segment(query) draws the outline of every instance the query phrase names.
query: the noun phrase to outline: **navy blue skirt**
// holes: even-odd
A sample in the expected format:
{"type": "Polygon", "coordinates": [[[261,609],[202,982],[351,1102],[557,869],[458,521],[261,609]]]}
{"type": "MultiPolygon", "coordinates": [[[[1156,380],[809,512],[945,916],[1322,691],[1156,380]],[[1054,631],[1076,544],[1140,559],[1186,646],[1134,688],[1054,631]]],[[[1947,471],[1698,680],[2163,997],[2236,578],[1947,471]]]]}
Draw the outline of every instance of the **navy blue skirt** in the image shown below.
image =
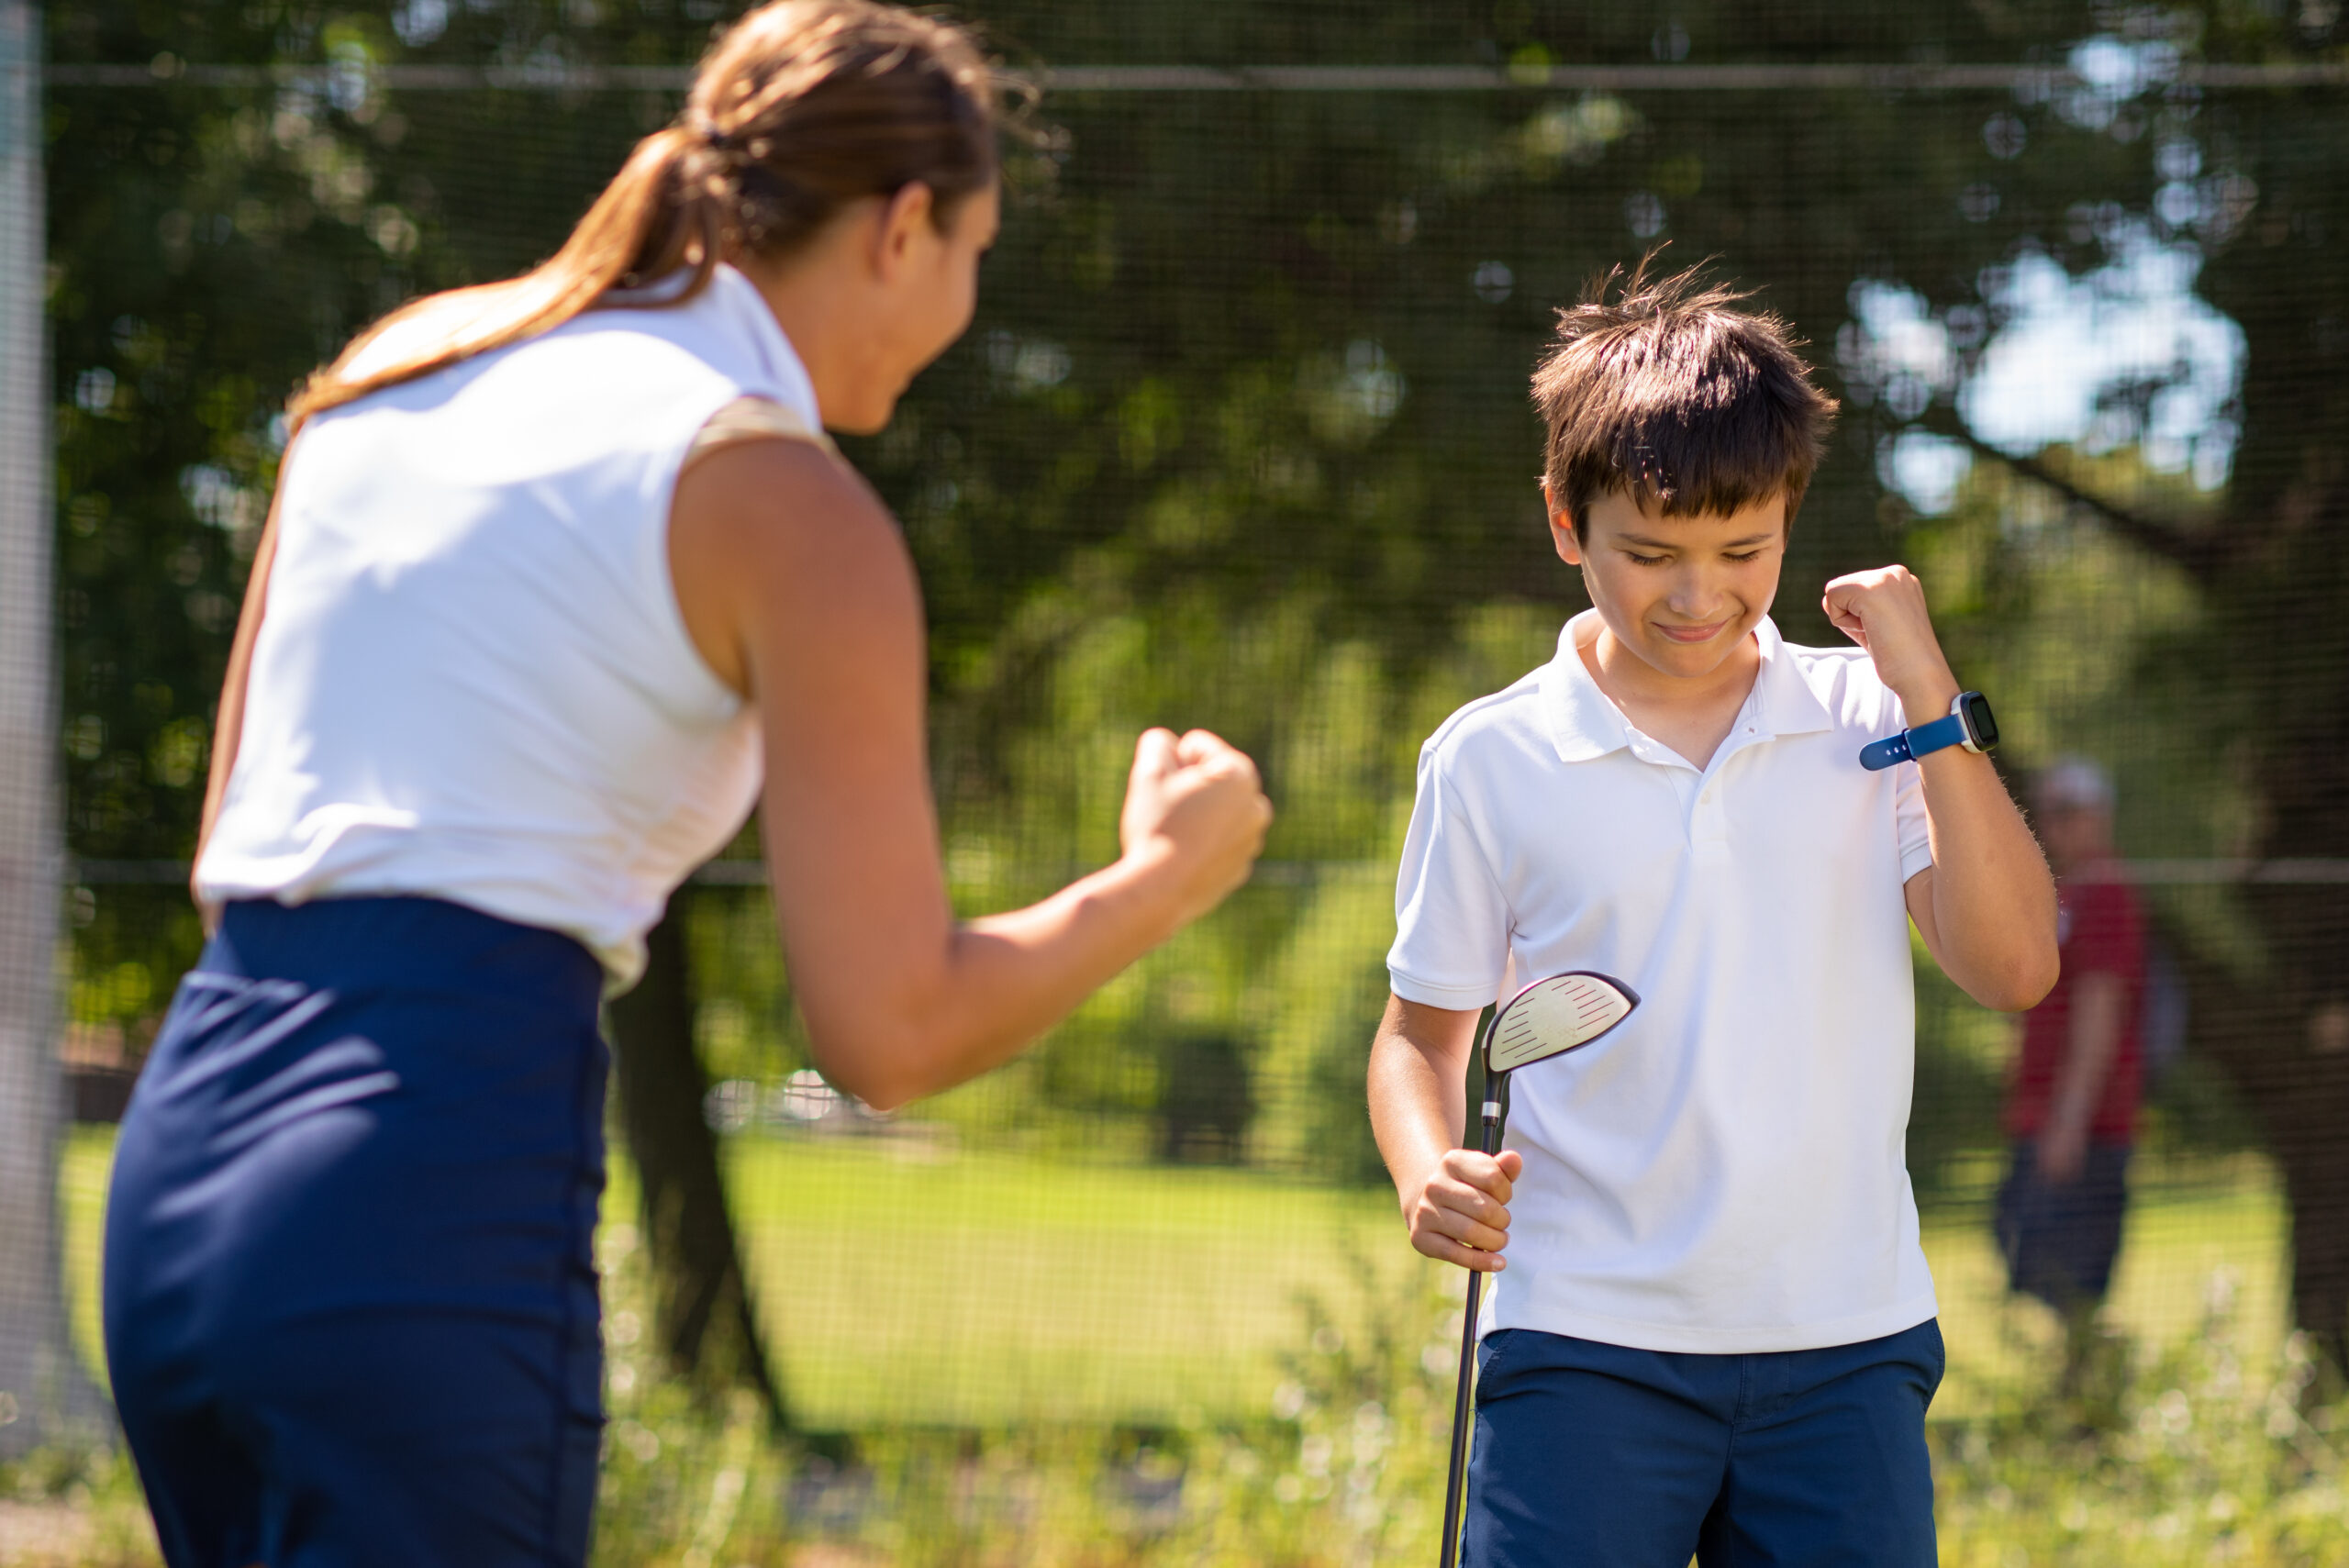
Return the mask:
{"type": "Polygon", "coordinates": [[[178,993],[128,1107],[117,1148],[105,1240],[105,1332],[115,1397],[172,1567],[584,1563],[601,1430],[601,1351],[592,1236],[603,1180],[602,1118],[607,1056],[597,1029],[599,966],[577,941],[429,898],[238,903],[178,993]]]}

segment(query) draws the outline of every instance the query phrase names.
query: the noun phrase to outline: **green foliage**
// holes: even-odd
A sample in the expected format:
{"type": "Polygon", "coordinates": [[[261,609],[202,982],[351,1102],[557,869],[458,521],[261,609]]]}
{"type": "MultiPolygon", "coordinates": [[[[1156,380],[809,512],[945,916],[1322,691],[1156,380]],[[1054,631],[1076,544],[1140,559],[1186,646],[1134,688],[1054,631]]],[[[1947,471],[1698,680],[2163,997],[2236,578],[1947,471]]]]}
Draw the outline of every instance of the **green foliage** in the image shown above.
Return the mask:
{"type": "Polygon", "coordinates": [[[794,1456],[775,1444],[756,1396],[744,1389],[720,1398],[662,1375],[661,1354],[653,1337],[651,1295],[634,1226],[616,1222],[598,1234],[598,1263],[604,1276],[607,1410],[594,1561],[630,1568],[709,1568],[722,1548],[728,1563],[780,1565],[789,1561],[786,1499],[794,1456]]]}
{"type": "MultiPolygon", "coordinates": [[[[2243,853],[2254,811],[2237,758],[2230,756],[2214,727],[2227,722],[2210,702],[2188,700],[2184,645],[2201,632],[2208,614],[2188,572],[2131,548],[2040,485],[1986,462],[1972,471],[1947,516],[1913,522],[1905,533],[1911,562],[1928,586],[1937,628],[1965,680],[1998,694],[2003,762],[2018,775],[2071,752],[2107,760],[2115,775],[2123,851],[2154,858],[2243,853]]],[[[2149,473],[2132,449],[2092,461],[2056,448],[2043,460],[2103,495],[2154,497],[2179,508],[2210,506],[2182,477],[2149,473]]]]}
{"type": "Polygon", "coordinates": [[[149,1568],[158,1562],[152,1529],[147,1518],[136,1473],[127,1454],[116,1447],[93,1441],[54,1443],[0,1466],[0,1555],[15,1568],[149,1568]]]}
{"type": "MultiPolygon", "coordinates": [[[[1390,1221],[1365,1243],[1382,1262],[1341,1261],[1282,1311],[1279,1381],[1240,1408],[1174,1408],[1163,1419],[963,1425],[866,1421],[805,1449],[776,1441],[749,1402],[707,1401],[659,1374],[642,1257],[632,1226],[616,1217],[598,1238],[606,1308],[607,1426],[597,1560],[635,1568],[779,1564],[1273,1564],[1306,1568],[1427,1559],[1437,1523],[1459,1323],[1460,1274],[1403,1256],[1390,1221]]],[[[1932,1424],[1944,1562],[1965,1565],[2247,1562],[2257,1568],[2316,1568],[2349,1550],[2349,1405],[2326,1396],[2305,1340],[2287,1339],[2278,1353],[2220,1273],[2187,1331],[2143,1349],[2113,1340],[2108,1385],[2077,1401],[2057,1395],[2059,1341],[2022,1332],[2036,1307],[1950,1306],[1951,1316],[2006,1310],[2011,1354],[1971,1364],[1962,1411],[1932,1424]]],[[[51,1448],[1,1472],[0,1555],[31,1568],[127,1568],[156,1560],[128,1460],[102,1448],[51,1448]]],[[[987,1214],[1081,1204],[1081,1175],[1037,1166],[1025,1200],[990,1187],[979,1200],[987,1214]]],[[[869,1323],[827,1354],[888,1358],[890,1323],[869,1323]]],[[[748,1187],[796,1210],[812,1207],[806,1192],[755,1182],[748,1187]]],[[[853,1176],[841,1191],[889,1212],[895,1197],[853,1176]]],[[[1079,1236],[1052,1237],[1079,1268],[1103,1266],[1079,1236]]],[[[93,1251],[95,1203],[75,1207],[80,1251],[93,1251]]],[[[935,1261],[935,1236],[893,1232],[896,1245],[935,1261]]],[[[1241,1296],[1262,1288],[1210,1269],[1214,1290],[1241,1296]]],[[[1199,1171],[1186,1179],[1264,1183],[1264,1177],[1199,1171]]],[[[2185,1227],[2188,1245],[2222,1222],[2206,1215],[2185,1227]]],[[[95,1179],[102,1150],[91,1143],[79,1185],[95,1179]]]]}
{"type": "MultiPolygon", "coordinates": [[[[750,1407],[696,1408],[678,1387],[651,1381],[630,1345],[615,1344],[596,1561],[640,1568],[834,1562],[896,1568],[1186,1564],[1259,1568],[1334,1568],[1431,1557],[1440,1513],[1458,1321],[1454,1275],[1430,1273],[1362,1293],[1372,1310],[1338,1318],[1307,1300],[1287,1381],[1262,1418],[1143,1431],[1076,1427],[1006,1431],[874,1430],[828,1455],[777,1446],[750,1407]]],[[[2243,1563],[2254,1568],[2314,1568],[2349,1552],[2349,1406],[2312,1399],[2313,1362],[2298,1340],[2272,1365],[2241,1356],[2222,1285],[2201,1331],[2165,1356],[2130,1366],[2109,1425],[2081,1426],[2076,1410],[2018,1385],[1998,1414],[1932,1427],[1943,1562],[1962,1568],[2243,1563]]],[[[0,1498],[46,1512],[56,1552],[20,1547],[12,1562],[129,1568],[155,1561],[128,1461],[102,1451],[48,1450],[0,1473],[0,1498]]],[[[638,1307],[622,1257],[611,1256],[614,1340],[638,1307]]]]}
{"type": "MultiPolygon", "coordinates": [[[[1928,585],[1938,629],[1964,681],[1997,694],[2004,764],[2016,789],[2027,795],[2030,772],[2067,754],[2100,759],[2116,778],[2118,837],[2123,854],[2152,860],[2250,854],[2262,817],[2243,749],[2228,740],[2232,716],[2198,689],[2209,614],[2188,572],[2130,548],[2043,487],[1986,462],[1973,470],[1946,516],[1913,521],[1906,532],[1910,562],[1928,585]]],[[[2002,1066],[2003,1030],[1920,962],[1920,1120],[1911,1124],[1912,1170],[1920,1133],[1939,1151],[1978,1140],[1990,1127],[1982,1077],[2002,1066]],[[1970,1105],[1963,1118],[1942,1107],[1970,1105]]],[[[2214,1151],[2248,1147],[2257,1134],[2240,1094],[2209,1059],[2191,1057],[2153,1086],[2149,1137],[2157,1146],[2214,1151]]],[[[2266,963],[2243,891],[2221,885],[2154,889],[2150,895],[2163,935],[2248,975],[2266,963]]],[[[2211,505],[2181,476],[2151,473],[2132,450],[2092,459],[2058,449],[2044,460],[2105,495],[2145,497],[2179,514],[2211,505]]],[[[2188,1006],[2216,1006],[2207,995],[2188,1006]]]]}
{"type": "MultiPolygon", "coordinates": [[[[2154,86],[2121,102],[2014,91],[1052,94],[1048,145],[1017,162],[1012,209],[973,333],[916,385],[889,431],[851,448],[905,523],[930,609],[934,771],[952,895],[968,911],[1025,900],[1114,854],[1117,797],[1134,729],[1153,722],[1217,727],[1261,758],[1280,812],[1261,884],[1112,985],[1029,1060],[923,1109],[971,1144],[1140,1160],[1164,1104],[1169,1042],[1207,1033],[1239,1042],[1257,1164],[1330,1180],[1376,1182],[1361,1088],[1414,748],[1450,709],[1539,663],[1578,592],[1549,550],[1530,482],[1540,445],[1522,387],[1555,304],[1658,239],[1753,287],[1810,341],[1847,414],[1798,521],[1778,618],[1798,641],[1833,642],[1811,605],[1826,575],[1901,555],[1924,575],[1959,671],[1997,695],[2019,766],[2087,750],[2120,773],[2124,848],[2136,855],[2349,854],[2349,556],[2340,459],[2349,301],[2342,95],[2154,86]],[[1888,441],[1951,423],[1953,389],[2000,319],[1999,278],[2037,253],[2081,276],[2119,258],[2133,226],[2203,261],[2196,288],[2244,333],[2232,473],[2211,494],[2150,468],[2142,439],[2158,384],[2109,388],[2113,444],[2042,454],[2050,472],[2157,526],[2130,534],[1982,456],[1946,517],[1916,519],[1879,478],[1888,441]],[[1939,322],[1977,321],[1948,386],[1894,389],[1848,371],[1855,284],[1910,288],[1939,322]],[[2171,185],[2202,216],[2156,219],[2171,185]]],[[[56,86],[48,98],[64,754],[71,848],[86,860],[176,860],[191,850],[220,670],[280,448],[284,395],[364,321],[417,292],[509,274],[550,251],[636,137],[675,111],[664,92],[389,91],[374,66],[685,62],[733,6],[701,0],[474,0],[445,6],[77,0],[43,8],[58,63],[155,63],[155,87],[56,86]],[[339,68],[265,88],[202,86],[171,73],[180,61],[339,68]]],[[[1673,16],[1539,0],[1455,9],[1220,0],[1151,7],[989,0],[972,8],[1016,55],[1058,63],[2053,61],[2092,34],[2214,62],[2343,59],[2335,7],[2238,4],[2120,8],[2076,0],[1679,6],[1673,16]]],[[[2335,1159],[2348,1081],[2299,1042],[2341,993],[2339,891],[2280,886],[2164,897],[2159,914],[2189,955],[2249,994],[2198,1001],[2259,1120],[2221,1091],[2213,1052],[2171,1080],[2156,1132],[2195,1148],[2268,1138],[2287,1162],[2335,1159]]],[[[714,890],[690,910],[704,1047],[718,1076],[774,1081],[808,1060],[763,898],[714,890]]],[[[74,1020],[139,1036],[195,949],[195,924],[173,891],[92,883],[75,893],[74,1020]]],[[[1929,1198],[1966,1150],[1990,1144],[2000,1028],[1928,973],[1921,980],[1913,1166],[1929,1198]]],[[[724,1423],[692,1450],[729,1474],[724,1423]]]]}
{"type": "MultiPolygon", "coordinates": [[[[1419,1560],[1432,1554],[1440,1515],[1457,1329],[1456,1276],[1429,1273],[1415,1285],[1363,1290],[1370,1309],[1340,1321],[1308,1299],[1297,1350],[1269,1420],[1143,1434],[1063,1431],[950,1436],[882,1435],[858,1450],[869,1475],[851,1485],[826,1464],[827,1486],[857,1498],[849,1539],[874,1551],[874,1561],[904,1563],[1080,1562],[1338,1565],[1419,1560]]],[[[2278,1568],[2332,1562],[2349,1548],[2348,1407],[2310,1399],[2313,1368],[2306,1344],[2293,1340],[2277,1364],[2248,1364],[2236,1349],[2227,1287],[2219,1278],[2203,1328],[2167,1354],[2135,1365],[2120,1346],[2120,1379],[2104,1425],[2081,1425],[2082,1408],[2022,1383],[2006,1389],[1998,1414],[1932,1427],[1943,1562],[1961,1565],[2240,1562],[2278,1568]]],[[[674,1542],[705,1504],[697,1492],[661,1527],[626,1539],[674,1542]]],[[[754,1534],[725,1549],[763,1562],[754,1534]]],[[[618,1494],[604,1515],[609,1541],[625,1506],[618,1494]]]]}
{"type": "MultiPolygon", "coordinates": [[[[777,1449],[761,1430],[754,1408],[696,1409],[673,1387],[652,1383],[629,1346],[615,1345],[596,1560],[635,1565],[789,1562],[809,1540],[827,1540],[849,1560],[915,1566],[1004,1563],[1367,1564],[1432,1549],[1450,1411],[1450,1345],[1441,1339],[1442,1306],[1427,1293],[1435,1275],[1415,1268],[1401,1284],[1360,1262],[1353,1295],[1364,1307],[1339,1320],[1316,1298],[1299,1300],[1302,1333],[1269,1412],[1234,1423],[1195,1423],[1149,1430],[1074,1426],[960,1432],[912,1429],[863,1430],[831,1455],[777,1449]]],[[[638,1332],[626,1251],[607,1242],[615,1340],[638,1332]]]]}
{"type": "MultiPolygon", "coordinates": [[[[1310,1296],[1299,1301],[1299,1336],[1267,1418],[1144,1432],[1072,1429],[981,1433],[881,1432],[860,1436],[850,1462],[791,1460],[763,1448],[740,1415],[713,1419],[648,1396],[615,1425],[600,1540],[602,1561],[648,1563],[786,1561],[785,1542],[829,1538],[884,1563],[1193,1563],[1328,1567],[1426,1559],[1436,1546],[1459,1324],[1455,1273],[1433,1270],[1389,1282],[1362,1264],[1361,1311],[1336,1315],[1310,1296]],[[661,1423],[659,1448],[639,1434],[661,1423]]],[[[2305,1341],[2292,1340],[2276,1363],[2251,1363],[2236,1348],[2231,1289],[2220,1275],[2200,1330],[2161,1356],[2140,1361],[2118,1344],[2115,1385],[2097,1423],[2094,1408],[2051,1396],[2041,1367],[2001,1391],[1996,1413],[1932,1427],[1943,1562],[1962,1566],[2243,1563],[2259,1568],[2324,1564],[2349,1550],[2349,1407],[2312,1398],[2313,1365],[2305,1341]]]]}
{"type": "MultiPolygon", "coordinates": [[[[931,609],[936,773],[957,901],[973,909],[1022,898],[1113,854],[1116,797],[1132,730],[1152,721],[1219,728],[1263,759],[1280,810],[1273,858],[1344,867],[1261,893],[1088,1009],[1011,1083],[1049,1120],[1146,1122],[1166,1033],[1211,1027],[1253,1045],[1263,1157],[1340,1173],[1370,1173],[1352,1075],[1383,989],[1375,865],[1392,854],[1416,743],[1447,710],[1538,663],[1577,590],[1549,552],[1529,483],[1539,444],[1521,386],[1553,306],[1644,244],[1616,220],[1642,192],[1665,204],[1676,256],[1716,255],[1831,356],[1856,280],[1909,281],[1934,304],[1975,303],[1983,272],[2038,245],[2085,270],[2106,243],[2071,217],[2082,202],[2149,200],[2154,137],[2191,132],[2292,196],[2284,250],[2318,218],[2317,138],[2276,142],[2253,106],[2165,100],[2134,138],[2047,104],[2021,104],[2030,150],[2004,161],[1985,147],[1991,98],[1853,94],[1809,100],[1530,92],[1386,97],[1358,95],[1052,95],[1050,145],[1015,168],[1017,199],[974,332],[916,386],[889,432],[852,448],[906,522],[931,609]],[[1987,180],[2007,194],[1981,222],[1958,199],[1987,180]]],[[[729,6],[622,0],[179,8],[95,0],[48,8],[51,57],[63,64],[167,58],[156,88],[57,87],[49,106],[66,749],[72,848],[90,859],[173,859],[190,848],[219,670],[281,439],[272,416],[295,380],[370,317],[415,292],[509,273],[549,251],[632,139],[674,109],[662,93],[391,92],[368,73],[386,63],[685,61],[729,6]],[[169,81],[169,61],[338,63],[337,82],[228,89],[169,81]]],[[[1058,62],[2013,59],[2108,24],[2090,5],[1681,8],[1671,24],[1538,0],[1460,17],[1424,10],[1218,3],[1116,16],[1048,0],[1002,0],[975,9],[1012,53],[1058,62]]],[[[1906,549],[1963,556],[1972,604],[2026,752],[2056,735],[2131,742],[2141,710],[2104,702],[2191,597],[2172,582],[2159,617],[2099,622],[2092,661],[2052,611],[2035,642],[2005,637],[2032,604],[2094,605],[2100,573],[2153,571],[2105,540],[2077,570],[1965,518],[1901,535],[1875,475],[1878,443],[1902,424],[1857,384],[1849,417],[1805,508],[1780,617],[1798,639],[1832,639],[1809,606],[1820,577],[1906,549]],[[2046,667],[2076,672],[2043,722],[2011,691],[2046,667]]],[[[806,1060],[755,899],[695,916],[705,1040],[723,1075],[770,1077],[806,1060]]],[[[78,1011],[134,1026],[193,953],[194,926],[128,889],[89,887],[77,939],[78,1011]],[[133,965],[155,980],[147,1002],[128,1004],[133,965]]],[[[2176,745],[2123,769],[2134,835],[2187,850],[2257,820],[2240,751],[2176,745]]],[[[2215,56],[2311,45],[2255,11],[2165,13],[2161,28],[2215,56]]],[[[2192,929],[2238,941],[2243,923],[2220,910],[2192,929]]]]}
{"type": "Polygon", "coordinates": [[[2217,1275],[2202,1329],[2164,1355],[2128,1369],[2109,1425],[2081,1424],[2079,1407],[2058,1401],[2020,1401],[2012,1413],[1941,1431],[1936,1470],[1944,1562],[1958,1564],[2204,1564],[2214,1561],[2273,1566],[2329,1563],[2349,1552],[2349,1407],[2311,1398],[2316,1371],[2309,1343],[2296,1335],[2277,1364],[2252,1362],[2237,1348],[2230,1284],[2217,1275]]]}

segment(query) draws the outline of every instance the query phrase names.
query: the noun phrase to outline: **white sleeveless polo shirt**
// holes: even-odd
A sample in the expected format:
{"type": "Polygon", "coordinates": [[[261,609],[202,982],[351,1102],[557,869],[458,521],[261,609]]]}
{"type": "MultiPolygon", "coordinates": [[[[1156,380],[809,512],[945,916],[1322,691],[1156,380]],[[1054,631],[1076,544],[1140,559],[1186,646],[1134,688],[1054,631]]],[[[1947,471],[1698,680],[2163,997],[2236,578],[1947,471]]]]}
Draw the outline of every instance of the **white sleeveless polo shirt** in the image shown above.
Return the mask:
{"type": "Polygon", "coordinates": [[[819,428],[813,384],[763,299],[740,273],[722,266],[703,293],[678,307],[596,309],[539,337],[366,396],[307,422],[282,475],[275,553],[230,785],[195,878],[207,900],[421,894],[573,936],[598,956],[613,990],[631,984],[644,967],[644,936],[678,883],[740,830],[763,776],[756,714],[710,672],[686,634],[668,571],[666,534],[673,486],[699,430],[740,397],[768,399],[819,428]]]}

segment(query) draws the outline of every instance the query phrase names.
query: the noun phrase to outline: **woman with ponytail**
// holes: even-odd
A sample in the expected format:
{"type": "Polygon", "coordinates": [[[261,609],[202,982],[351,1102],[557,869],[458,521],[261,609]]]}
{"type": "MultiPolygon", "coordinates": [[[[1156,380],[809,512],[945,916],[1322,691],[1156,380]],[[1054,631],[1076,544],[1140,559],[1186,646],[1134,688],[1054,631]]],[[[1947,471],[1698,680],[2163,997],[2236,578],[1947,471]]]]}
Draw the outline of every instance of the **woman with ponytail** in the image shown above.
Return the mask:
{"type": "Polygon", "coordinates": [[[120,1132],[106,1229],[105,1322],[115,1394],[172,1568],[584,1563],[600,1435],[600,1337],[590,1241],[602,1180],[600,996],[631,984],[669,892],[761,803],[775,908],[818,1064],[837,1085],[887,1107],[985,1072],[1246,878],[1270,816],[1249,760],[1209,734],[1141,736],[1120,822],[1123,858],[1029,909],[958,923],[942,881],[925,755],[923,615],[908,555],[886,512],[821,434],[881,428],[910,378],[964,330],[996,216],[996,85],[973,43],[945,23],[862,0],[784,0],[746,16],[707,58],[679,123],[645,139],[555,257],[522,278],[425,299],[373,328],[304,387],[222,700],[195,891],[214,935],[176,997],[120,1132]]]}

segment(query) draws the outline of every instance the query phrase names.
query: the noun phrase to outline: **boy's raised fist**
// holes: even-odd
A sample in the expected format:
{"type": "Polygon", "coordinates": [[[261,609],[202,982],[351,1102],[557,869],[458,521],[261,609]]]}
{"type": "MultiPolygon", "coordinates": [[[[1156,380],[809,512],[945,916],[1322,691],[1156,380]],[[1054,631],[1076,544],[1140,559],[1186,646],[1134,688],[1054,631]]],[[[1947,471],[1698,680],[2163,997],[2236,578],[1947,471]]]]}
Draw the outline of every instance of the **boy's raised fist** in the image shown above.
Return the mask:
{"type": "Polygon", "coordinates": [[[1933,632],[1921,583],[1907,567],[1895,564],[1837,577],[1827,584],[1821,605],[1830,621],[1869,653],[1881,679],[1901,699],[1909,725],[1926,723],[1943,715],[1960,689],[1933,632]]]}

